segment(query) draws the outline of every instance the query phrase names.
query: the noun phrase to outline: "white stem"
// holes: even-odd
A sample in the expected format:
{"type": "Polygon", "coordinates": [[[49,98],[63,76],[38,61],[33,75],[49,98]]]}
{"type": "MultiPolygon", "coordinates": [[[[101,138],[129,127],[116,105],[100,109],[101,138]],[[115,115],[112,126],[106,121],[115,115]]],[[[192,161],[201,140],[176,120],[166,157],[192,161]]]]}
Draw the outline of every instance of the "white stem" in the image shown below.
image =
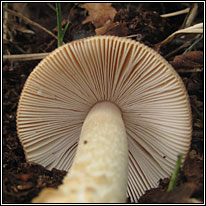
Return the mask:
{"type": "Polygon", "coordinates": [[[95,105],[88,114],[84,122],[76,155],[73,162],[72,166],[63,181],[63,184],[56,190],[48,189],[32,202],[63,203],[117,203],[126,201],[127,176],[128,168],[128,148],[125,128],[119,108],[111,102],[103,102],[95,105]]]}

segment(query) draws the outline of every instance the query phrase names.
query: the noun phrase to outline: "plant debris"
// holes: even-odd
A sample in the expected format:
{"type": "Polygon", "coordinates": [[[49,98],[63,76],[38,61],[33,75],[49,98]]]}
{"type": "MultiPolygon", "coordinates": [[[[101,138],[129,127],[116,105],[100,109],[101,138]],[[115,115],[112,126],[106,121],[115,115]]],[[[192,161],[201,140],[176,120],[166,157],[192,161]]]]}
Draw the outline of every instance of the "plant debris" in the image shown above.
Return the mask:
{"type": "Polygon", "coordinates": [[[196,69],[196,71],[202,71],[201,69],[203,69],[203,52],[201,51],[192,51],[187,53],[175,56],[173,60],[169,62],[178,72],[182,71],[181,72],[185,71],[186,72],[190,70],[191,69],[196,69]],[[198,69],[199,67],[199,70],[198,69]]]}
{"type": "Polygon", "coordinates": [[[112,22],[117,12],[115,8],[111,7],[112,3],[86,3],[80,6],[80,7],[88,10],[89,16],[81,23],[83,24],[87,24],[85,23],[92,22],[95,26],[97,28],[98,28],[105,25],[107,23],[111,21],[112,22]]]}

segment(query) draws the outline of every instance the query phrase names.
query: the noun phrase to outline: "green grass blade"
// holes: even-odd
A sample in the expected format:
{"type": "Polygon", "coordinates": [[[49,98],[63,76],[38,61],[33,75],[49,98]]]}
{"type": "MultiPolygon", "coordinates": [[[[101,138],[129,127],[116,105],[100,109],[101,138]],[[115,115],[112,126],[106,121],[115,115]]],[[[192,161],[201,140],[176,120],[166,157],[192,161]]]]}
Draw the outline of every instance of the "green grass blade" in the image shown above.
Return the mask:
{"type": "Polygon", "coordinates": [[[62,33],[62,41],[65,34],[70,23],[68,20],[67,22],[62,33]]]}
{"type": "Polygon", "coordinates": [[[179,170],[181,165],[182,159],[181,155],[179,155],[178,158],[175,169],[170,181],[168,188],[167,192],[168,190],[168,192],[173,190],[175,188],[178,176],[179,170]]]}
{"type": "Polygon", "coordinates": [[[63,40],[62,35],[62,31],[61,16],[61,7],[60,3],[56,3],[56,7],[57,19],[58,35],[58,47],[62,45],[63,40]]]}

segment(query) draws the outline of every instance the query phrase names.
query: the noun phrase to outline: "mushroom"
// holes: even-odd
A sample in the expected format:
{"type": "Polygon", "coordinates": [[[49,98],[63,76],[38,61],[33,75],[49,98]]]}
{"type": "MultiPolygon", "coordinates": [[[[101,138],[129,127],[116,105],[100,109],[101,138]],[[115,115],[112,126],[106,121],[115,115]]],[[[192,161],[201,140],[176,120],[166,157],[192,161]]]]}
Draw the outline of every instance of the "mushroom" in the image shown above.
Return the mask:
{"type": "Polygon", "coordinates": [[[17,127],[18,135],[23,146],[27,161],[37,163],[49,169],[56,168],[69,171],[58,189],[47,188],[42,191],[38,197],[34,198],[33,202],[49,203],[72,202],[85,203],[126,202],[126,193],[133,201],[137,202],[139,197],[148,189],[158,187],[159,180],[170,176],[174,170],[178,154],[182,156],[184,160],[190,147],[192,126],[191,121],[191,112],[189,100],[183,81],[169,63],[154,50],[136,41],[120,37],[108,36],[96,36],[74,41],[58,48],[42,60],[36,67],[27,79],[20,98],[17,114],[17,127]]]}

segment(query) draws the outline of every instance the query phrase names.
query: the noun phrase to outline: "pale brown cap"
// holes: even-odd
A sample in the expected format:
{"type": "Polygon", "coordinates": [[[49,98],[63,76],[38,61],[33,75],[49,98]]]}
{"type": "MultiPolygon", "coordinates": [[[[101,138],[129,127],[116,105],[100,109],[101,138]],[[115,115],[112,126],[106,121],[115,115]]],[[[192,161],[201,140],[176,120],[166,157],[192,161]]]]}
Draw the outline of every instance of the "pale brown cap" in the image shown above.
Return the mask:
{"type": "Polygon", "coordinates": [[[24,86],[19,102],[17,116],[17,128],[19,137],[24,149],[25,155],[28,161],[40,164],[49,169],[56,168],[66,171],[70,168],[77,146],[82,125],[88,112],[97,102],[110,101],[116,104],[122,112],[128,138],[129,158],[128,194],[132,201],[136,201],[146,190],[158,186],[160,178],[169,177],[175,168],[177,156],[181,154],[184,159],[190,147],[192,127],[191,120],[191,111],[188,96],[184,85],[180,77],[168,62],[153,50],[144,45],[129,39],[111,36],[96,36],[75,41],[58,48],[39,63],[30,75],[24,86]]]}

